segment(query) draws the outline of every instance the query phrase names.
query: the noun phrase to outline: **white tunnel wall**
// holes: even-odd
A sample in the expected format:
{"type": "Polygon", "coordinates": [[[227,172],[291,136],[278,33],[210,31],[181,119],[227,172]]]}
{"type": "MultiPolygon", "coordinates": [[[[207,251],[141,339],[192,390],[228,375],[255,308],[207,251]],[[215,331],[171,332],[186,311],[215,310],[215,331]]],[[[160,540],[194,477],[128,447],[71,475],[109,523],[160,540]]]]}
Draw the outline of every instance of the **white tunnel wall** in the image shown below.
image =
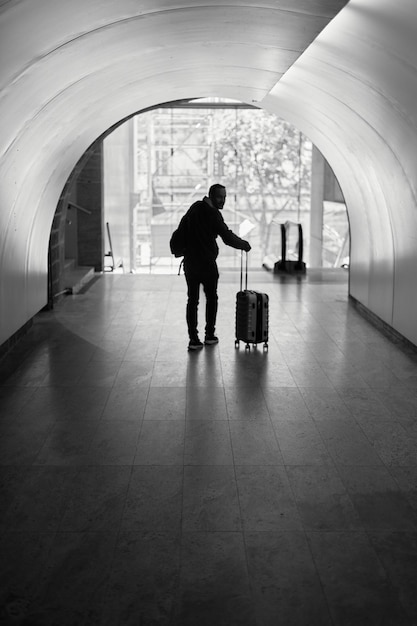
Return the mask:
{"type": "Polygon", "coordinates": [[[416,195],[417,175],[417,79],[417,25],[415,4],[405,1],[400,21],[397,11],[399,5],[389,1],[352,0],[323,32],[264,100],[263,104],[269,110],[284,116],[306,133],[318,147],[331,165],[341,185],[347,205],[351,231],[350,294],[413,343],[417,344],[417,211],[416,195]]]}
{"type": "MultiPolygon", "coordinates": [[[[237,0],[223,13],[224,21],[216,20],[216,6],[212,11],[202,2],[205,20],[198,14],[187,23],[186,8],[176,15],[176,32],[172,32],[173,13],[132,21],[119,13],[120,25],[107,29],[96,11],[115,8],[115,2],[91,2],[91,36],[84,35],[89,25],[78,26],[73,4],[69,21],[53,19],[57,3],[45,0],[42,19],[44,38],[34,37],[35,29],[30,27],[27,44],[19,47],[14,38],[0,37],[1,59],[9,58],[8,73],[1,70],[0,112],[3,118],[0,139],[0,345],[44,306],[47,295],[47,251],[51,225],[60,193],[76,162],[91,143],[116,122],[138,110],[172,100],[191,97],[218,96],[259,103],[268,110],[288,119],[314,141],[336,173],[347,203],[351,229],[350,294],[417,346],[417,294],[416,121],[417,83],[416,13],[414,0],[351,0],[282,78],[287,66],[294,60],[289,52],[280,57],[274,44],[274,30],[279,28],[278,16],[255,10],[239,11],[237,0]],[[66,27],[72,28],[73,41],[64,46],[66,27]]],[[[1,15],[0,33],[16,20],[28,22],[30,2],[23,1],[1,15]]],[[[116,6],[131,10],[138,4],[125,1],[116,6]]],[[[308,44],[305,38],[298,41],[298,49],[308,44]]]]}

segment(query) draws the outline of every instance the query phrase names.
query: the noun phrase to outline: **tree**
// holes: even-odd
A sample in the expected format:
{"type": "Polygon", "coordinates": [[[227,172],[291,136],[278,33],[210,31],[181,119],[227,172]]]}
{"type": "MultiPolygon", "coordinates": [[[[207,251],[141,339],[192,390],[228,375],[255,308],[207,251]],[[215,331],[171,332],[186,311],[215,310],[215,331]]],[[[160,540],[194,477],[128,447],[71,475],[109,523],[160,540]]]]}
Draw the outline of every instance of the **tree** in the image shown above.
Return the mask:
{"type": "Polygon", "coordinates": [[[294,127],[284,120],[260,110],[246,109],[225,109],[216,111],[213,135],[215,156],[215,173],[224,180],[230,194],[235,193],[239,199],[239,204],[243,211],[258,225],[262,251],[265,256],[268,251],[271,227],[284,209],[297,211],[297,217],[304,199],[309,198],[311,173],[311,143],[294,127]]]}

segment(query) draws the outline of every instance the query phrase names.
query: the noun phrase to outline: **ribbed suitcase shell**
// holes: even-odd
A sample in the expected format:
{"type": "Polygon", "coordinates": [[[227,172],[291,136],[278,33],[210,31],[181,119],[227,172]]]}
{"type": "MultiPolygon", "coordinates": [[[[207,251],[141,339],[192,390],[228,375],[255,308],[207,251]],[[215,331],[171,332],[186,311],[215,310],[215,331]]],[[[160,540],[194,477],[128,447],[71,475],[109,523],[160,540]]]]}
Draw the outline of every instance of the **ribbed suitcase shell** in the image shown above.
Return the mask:
{"type": "Polygon", "coordinates": [[[268,348],[269,312],[269,298],[267,294],[245,289],[238,292],[236,296],[236,337],[235,346],[239,347],[239,341],[246,342],[246,348],[250,348],[250,344],[256,344],[264,342],[264,348],[268,348]]]}

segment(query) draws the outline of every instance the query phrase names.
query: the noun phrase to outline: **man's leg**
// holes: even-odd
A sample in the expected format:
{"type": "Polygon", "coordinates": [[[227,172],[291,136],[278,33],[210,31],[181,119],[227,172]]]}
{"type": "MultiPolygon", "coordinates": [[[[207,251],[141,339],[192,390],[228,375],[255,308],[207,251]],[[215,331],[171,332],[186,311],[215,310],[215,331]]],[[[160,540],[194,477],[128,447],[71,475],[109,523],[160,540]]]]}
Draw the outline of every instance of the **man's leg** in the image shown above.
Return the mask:
{"type": "Polygon", "coordinates": [[[202,281],[206,299],[206,318],[205,335],[209,338],[213,338],[215,334],[215,330],[218,306],[218,298],[217,291],[219,275],[217,265],[218,264],[214,263],[205,274],[202,281]]]}
{"type": "Polygon", "coordinates": [[[198,275],[185,266],[184,271],[187,284],[188,297],[186,311],[186,319],[190,341],[196,341],[198,338],[198,308],[199,300],[200,280],[198,275]]]}

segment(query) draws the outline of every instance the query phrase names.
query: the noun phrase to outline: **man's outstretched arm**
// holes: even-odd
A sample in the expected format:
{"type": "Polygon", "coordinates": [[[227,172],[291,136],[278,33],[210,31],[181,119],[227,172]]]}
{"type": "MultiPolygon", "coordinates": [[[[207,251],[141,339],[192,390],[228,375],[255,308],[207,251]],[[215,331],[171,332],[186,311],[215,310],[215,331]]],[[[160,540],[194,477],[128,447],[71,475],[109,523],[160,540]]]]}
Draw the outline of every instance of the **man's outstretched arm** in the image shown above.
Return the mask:
{"type": "Polygon", "coordinates": [[[218,215],[217,222],[217,232],[225,244],[237,249],[240,249],[249,252],[251,247],[248,241],[244,240],[237,235],[230,229],[228,228],[221,215],[218,215]]]}

